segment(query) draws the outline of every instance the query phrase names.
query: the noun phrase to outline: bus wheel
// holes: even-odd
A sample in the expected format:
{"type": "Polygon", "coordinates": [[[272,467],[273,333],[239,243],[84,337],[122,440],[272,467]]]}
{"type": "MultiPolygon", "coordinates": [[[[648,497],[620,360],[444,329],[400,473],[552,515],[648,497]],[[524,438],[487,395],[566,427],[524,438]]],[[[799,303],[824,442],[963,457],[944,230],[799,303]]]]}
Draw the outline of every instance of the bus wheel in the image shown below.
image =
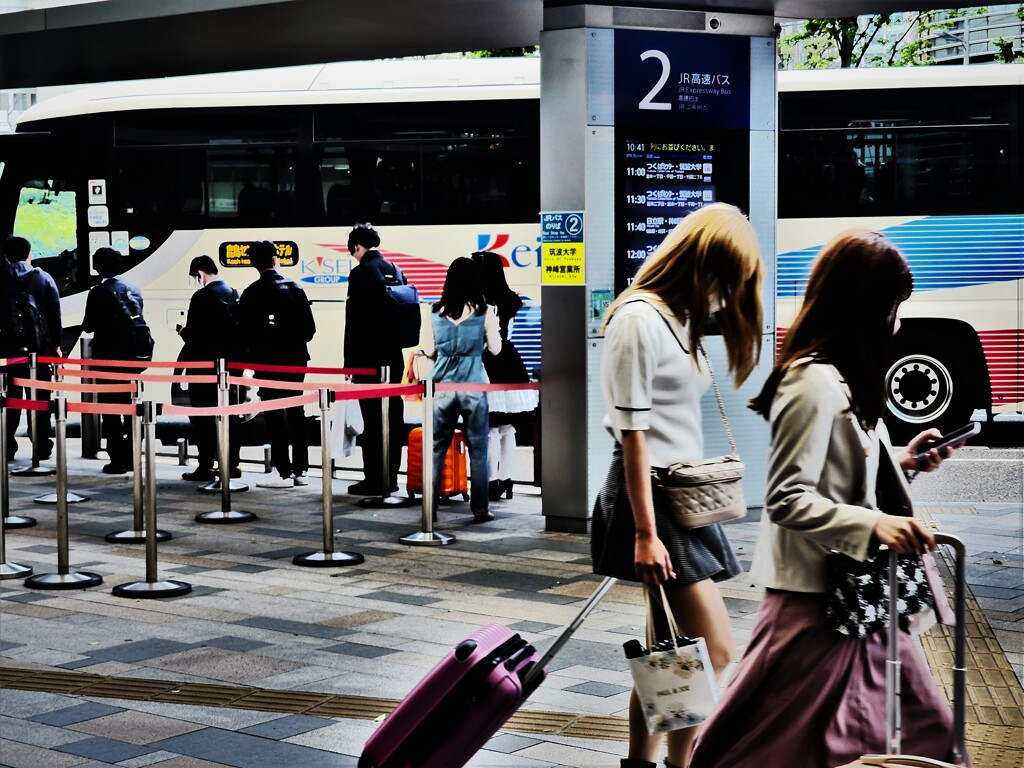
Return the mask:
{"type": "Polygon", "coordinates": [[[955,344],[939,350],[935,345],[909,339],[898,345],[894,361],[888,370],[885,379],[887,406],[888,411],[886,421],[894,444],[905,444],[922,431],[934,427],[943,432],[967,422],[973,412],[973,397],[967,374],[955,344]]]}

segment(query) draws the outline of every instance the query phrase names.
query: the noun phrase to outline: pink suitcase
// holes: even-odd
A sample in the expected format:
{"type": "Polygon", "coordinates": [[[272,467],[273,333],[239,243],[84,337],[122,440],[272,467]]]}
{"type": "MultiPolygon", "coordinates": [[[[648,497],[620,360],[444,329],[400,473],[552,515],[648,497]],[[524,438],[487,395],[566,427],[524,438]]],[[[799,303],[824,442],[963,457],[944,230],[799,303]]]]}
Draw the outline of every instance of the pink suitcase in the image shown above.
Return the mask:
{"type": "Polygon", "coordinates": [[[458,768],[466,763],[520,707],[546,676],[546,666],[616,581],[610,577],[604,579],[580,612],[542,656],[516,632],[501,624],[491,623],[470,635],[447,654],[387,717],[366,744],[357,768],[458,768]]]}

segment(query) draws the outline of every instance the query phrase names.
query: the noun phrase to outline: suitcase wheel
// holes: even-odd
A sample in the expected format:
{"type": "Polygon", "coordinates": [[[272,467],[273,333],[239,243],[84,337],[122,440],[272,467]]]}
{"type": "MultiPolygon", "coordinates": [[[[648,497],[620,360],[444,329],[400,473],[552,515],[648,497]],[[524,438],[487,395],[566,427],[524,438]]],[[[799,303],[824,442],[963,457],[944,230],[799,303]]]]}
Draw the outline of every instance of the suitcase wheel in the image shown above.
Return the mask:
{"type": "Polygon", "coordinates": [[[469,494],[467,492],[463,492],[462,494],[463,500],[464,502],[468,502],[470,498],[469,494]]]}

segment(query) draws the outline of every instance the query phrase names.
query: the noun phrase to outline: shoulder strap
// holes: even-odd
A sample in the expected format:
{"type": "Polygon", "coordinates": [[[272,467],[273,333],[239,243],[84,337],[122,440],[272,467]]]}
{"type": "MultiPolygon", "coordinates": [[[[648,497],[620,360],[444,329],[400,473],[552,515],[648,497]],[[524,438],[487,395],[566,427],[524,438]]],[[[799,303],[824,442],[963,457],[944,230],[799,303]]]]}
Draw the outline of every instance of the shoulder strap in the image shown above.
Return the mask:
{"type": "MultiPolygon", "coordinates": [[[[727,417],[723,399],[720,393],[711,363],[702,345],[698,345],[698,349],[708,369],[716,399],[731,451],[734,456],[739,456],[737,446],[727,417]]],[[[654,308],[670,332],[686,355],[690,354],[670,321],[662,309],[656,302],[650,300],[643,296],[637,296],[623,304],[642,302],[654,308]]]]}

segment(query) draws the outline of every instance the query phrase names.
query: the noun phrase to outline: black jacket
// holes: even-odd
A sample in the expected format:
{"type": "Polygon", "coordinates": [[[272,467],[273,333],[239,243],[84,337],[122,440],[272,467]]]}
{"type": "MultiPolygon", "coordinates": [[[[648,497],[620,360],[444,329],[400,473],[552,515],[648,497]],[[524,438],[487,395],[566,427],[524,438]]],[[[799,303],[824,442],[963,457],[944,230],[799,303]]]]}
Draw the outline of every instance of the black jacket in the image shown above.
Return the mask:
{"type": "Polygon", "coordinates": [[[229,361],[240,359],[242,341],[237,331],[239,293],[222,280],[214,280],[195,292],[191,299],[185,325],[180,334],[185,344],[180,360],[215,360],[223,358],[229,361]]]}
{"type": "Polygon", "coordinates": [[[295,283],[273,270],[266,270],[242,292],[239,305],[239,322],[241,336],[244,342],[246,362],[289,365],[304,365],[309,359],[307,344],[315,336],[316,328],[309,301],[304,291],[295,283]]]}
{"type": "Polygon", "coordinates": [[[119,359],[123,350],[123,326],[121,320],[122,311],[116,302],[113,291],[126,292],[137,302],[140,312],[143,308],[143,300],[141,292],[138,288],[125,282],[119,274],[104,280],[90,290],[86,302],[86,307],[81,330],[93,333],[92,357],[99,359],[119,359]]]}
{"type": "Polygon", "coordinates": [[[15,292],[24,291],[32,296],[43,320],[42,336],[46,347],[37,351],[44,355],[54,355],[60,345],[62,328],[61,309],[59,292],[53,279],[47,272],[31,266],[28,261],[6,264],[7,294],[3,300],[12,300],[15,292]]]}
{"type": "Polygon", "coordinates": [[[395,275],[401,284],[408,284],[405,276],[397,266],[385,260],[377,250],[369,250],[349,274],[344,343],[344,364],[348,367],[375,367],[383,365],[393,365],[396,357],[401,361],[403,350],[399,342],[387,334],[385,316],[389,301],[384,284],[384,275],[395,275]]]}

